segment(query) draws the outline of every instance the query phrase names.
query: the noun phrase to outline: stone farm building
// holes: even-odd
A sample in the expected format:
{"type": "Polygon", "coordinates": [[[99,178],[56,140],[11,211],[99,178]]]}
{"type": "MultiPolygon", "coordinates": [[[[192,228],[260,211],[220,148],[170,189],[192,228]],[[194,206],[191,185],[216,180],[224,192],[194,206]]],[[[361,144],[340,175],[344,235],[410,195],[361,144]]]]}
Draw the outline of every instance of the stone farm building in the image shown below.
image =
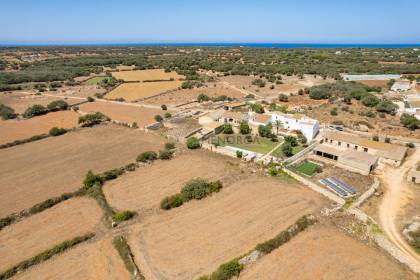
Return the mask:
{"type": "MultiPolygon", "coordinates": [[[[407,148],[402,146],[386,143],[374,141],[351,134],[340,132],[327,131],[324,134],[321,141],[321,145],[318,145],[314,150],[315,155],[326,157],[345,165],[352,161],[361,163],[366,165],[361,168],[366,172],[366,170],[372,171],[378,161],[389,164],[397,167],[401,164],[407,152],[407,148]],[[349,153],[350,150],[353,153],[349,153]]],[[[354,167],[352,162],[349,166],[354,167]]]]}
{"type": "Polygon", "coordinates": [[[391,91],[398,92],[402,92],[410,90],[410,81],[406,80],[399,80],[401,81],[396,81],[393,85],[392,84],[391,91]]]}

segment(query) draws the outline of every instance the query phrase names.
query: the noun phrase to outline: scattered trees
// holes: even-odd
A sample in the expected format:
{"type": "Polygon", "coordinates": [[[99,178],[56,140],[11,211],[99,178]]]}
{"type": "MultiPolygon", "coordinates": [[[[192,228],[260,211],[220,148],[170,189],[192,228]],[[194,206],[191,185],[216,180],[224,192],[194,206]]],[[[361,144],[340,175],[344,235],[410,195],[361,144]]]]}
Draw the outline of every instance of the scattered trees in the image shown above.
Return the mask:
{"type": "Polygon", "coordinates": [[[146,163],[144,162],[149,162],[153,161],[157,159],[157,153],[153,151],[146,151],[137,156],[136,160],[137,162],[141,162],[146,163]]]}
{"type": "Polygon", "coordinates": [[[37,104],[34,105],[26,109],[23,115],[26,118],[30,118],[36,116],[42,115],[47,113],[48,111],[44,106],[37,104]]]}
{"type": "Polygon", "coordinates": [[[53,101],[47,105],[48,110],[51,111],[67,110],[69,105],[68,104],[68,103],[63,100],[55,100],[57,101],[53,101]]]}
{"type": "Polygon", "coordinates": [[[284,102],[288,102],[288,96],[285,94],[280,94],[278,98],[279,98],[279,101],[284,102]]]}
{"type": "Polygon", "coordinates": [[[79,124],[80,124],[84,127],[88,127],[96,125],[102,123],[100,122],[108,121],[111,119],[99,112],[97,112],[95,113],[87,114],[83,116],[79,117],[79,124]]]}
{"type": "Polygon", "coordinates": [[[15,110],[10,107],[3,104],[0,104],[0,117],[4,120],[6,120],[16,118],[17,114],[15,114],[15,110]]]}

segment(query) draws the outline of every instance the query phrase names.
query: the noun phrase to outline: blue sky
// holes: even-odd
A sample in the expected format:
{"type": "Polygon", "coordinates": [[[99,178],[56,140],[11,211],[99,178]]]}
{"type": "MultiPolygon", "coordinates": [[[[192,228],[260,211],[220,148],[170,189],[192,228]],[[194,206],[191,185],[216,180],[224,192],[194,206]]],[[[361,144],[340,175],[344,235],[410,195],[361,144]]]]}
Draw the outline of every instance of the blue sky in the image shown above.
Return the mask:
{"type": "Polygon", "coordinates": [[[15,43],[164,43],[209,42],[231,42],[320,43],[420,43],[420,0],[291,0],[253,0],[224,0],[153,0],[147,1],[131,0],[1,0],[0,44],[15,43]]]}

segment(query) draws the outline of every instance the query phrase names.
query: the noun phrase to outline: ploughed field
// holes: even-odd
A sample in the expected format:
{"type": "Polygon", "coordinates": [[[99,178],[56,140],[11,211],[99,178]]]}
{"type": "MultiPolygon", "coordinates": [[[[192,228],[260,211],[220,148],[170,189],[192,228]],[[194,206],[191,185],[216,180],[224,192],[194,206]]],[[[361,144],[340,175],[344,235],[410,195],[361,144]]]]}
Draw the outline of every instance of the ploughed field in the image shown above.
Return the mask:
{"type": "Polygon", "coordinates": [[[163,117],[166,112],[173,113],[173,112],[169,110],[165,111],[160,109],[156,109],[136,106],[125,105],[100,101],[92,102],[86,103],[80,106],[80,110],[84,112],[101,112],[112,119],[118,121],[131,124],[136,122],[139,127],[142,127],[151,124],[155,122],[154,117],[156,115],[160,115],[163,117]]]}
{"type": "Polygon", "coordinates": [[[116,79],[120,79],[122,80],[131,82],[136,81],[140,82],[141,81],[147,81],[166,80],[170,80],[171,78],[175,80],[183,79],[186,78],[182,75],[180,75],[173,71],[169,72],[166,72],[162,69],[151,69],[149,70],[136,70],[124,71],[112,72],[112,74],[116,79]]]}
{"type": "Polygon", "coordinates": [[[54,127],[65,128],[73,128],[78,126],[78,122],[79,114],[73,111],[60,111],[54,112],[28,119],[19,120],[15,119],[9,120],[0,120],[0,144],[10,143],[16,140],[21,140],[29,138],[35,135],[44,134],[48,134],[50,129],[54,127]]]}
{"type": "MultiPolygon", "coordinates": [[[[127,174],[105,184],[104,189],[105,196],[112,207],[121,210],[134,210],[141,212],[153,208],[159,208],[160,201],[166,196],[172,195],[179,192],[186,182],[193,178],[199,177],[211,180],[221,180],[225,186],[240,176],[239,168],[228,163],[225,157],[206,151],[183,151],[171,160],[167,161],[157,161],[150,165],[145,166],[138,169],[134,172],[127,174]]],[[[233,159],[228,162],[237,162],[233,159]]]]}
{"type": "Polygon", "coordinates": [[[81,187],[85,175],[90,169],[94,172],[102,172],[134,162],[138,154],[147,150],[157,150],[162,148],[164,141],[158,136],[111,124],[87,128],[56,137],[52,137],[18,146],[0,150],[0,176],[2,180],[0,187],[1,194],[0,201],[0,217],[28,208],[51,197],[58,196],[66,192],[72,192],[81,187]]]}
{"type": "Polygon", "coordinates": [[[122,98],[127,101],[132,101],[139,100],[151,97],[159,94],[165,92],[176,89],[181,86],[182,82],[180,81],[165,81],[161,82],[156,82],[134,83],[124,83],[120,85],[116,88],[104,96],[109,99],[117,99],[122,98]]]}
{"type": "Polygon", "coordinates": [[[270,239],[293,223],[301,216],[318,210],[323,203],[318,195],[303,188],[296,184],[286,184],[279,180],[255,176],[251,176],[247,179],[239,181],[200,201],[192,201],[172,210],[164,211],[145,219],[143,223],[133,226],[129,238],[129,242],[138,265],[141,269],[146,279],[195,279],[216,270],[219,265],[234,258],[242,255],[253,249],[256,244],[270,239]]]}
{"type": "Polygon", "coordinates": [[[325,225],[321,223],[310,227],[305,231],[299,234],[288,242],[260,259],[255,263],[248,266],[241,273],[239,279],[247,280],[262,279],[272,280],[283,279],[309,280],[314,279],[334,280],[379,279],[387,280],[402,279],[418,279],[414,274],[387,255],[379,250],[369,246],[347,235],[333,226],[325,225]]]}
{"type": "Polygon", "coordinates": [[[130,280],[130,275],[118,253],[113,246],[111,239],[103,239],[93,243],[87,243],[81,244],[64,253],[54,256],[52,259],[33,267],[22,273],[17,274],[13,279],[26,279],[30,280],[35,279],[57,279],[80,280],[101,279],[108,280],[121,279],[130,280]]]}
{"type": "Polygon", "coordinates": [[[85,234],[94,230],[100,223],[102,212],[95,200],[87,198],[75,198],[60,203],[53,207],[7,227],[0,231],[0,260],[0,273],[22,261],[26,260],[63,242],[85,234]]]}

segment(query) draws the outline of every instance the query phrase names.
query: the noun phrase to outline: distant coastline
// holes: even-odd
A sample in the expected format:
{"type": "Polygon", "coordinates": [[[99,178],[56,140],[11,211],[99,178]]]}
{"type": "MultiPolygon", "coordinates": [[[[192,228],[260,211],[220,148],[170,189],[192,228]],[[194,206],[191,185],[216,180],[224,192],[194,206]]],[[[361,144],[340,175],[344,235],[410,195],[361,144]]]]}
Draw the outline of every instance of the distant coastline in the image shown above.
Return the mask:
{"type": "Polygon", "coordinates": [[[386,49],[403,48],[420,48],[420,44],[334,44],[312,43],[16,43],[4,44],[0,43],[0,47],[51,47],[55,46],[58,47],[62,46],[99,47],[131,47],[135,46],[144,47],[214,47],[236,47],[259,48],[278,48],[283,49],[304,48],[321,49],[326,48],[330,49],[351,48],[380,48],[386,49]]]}

